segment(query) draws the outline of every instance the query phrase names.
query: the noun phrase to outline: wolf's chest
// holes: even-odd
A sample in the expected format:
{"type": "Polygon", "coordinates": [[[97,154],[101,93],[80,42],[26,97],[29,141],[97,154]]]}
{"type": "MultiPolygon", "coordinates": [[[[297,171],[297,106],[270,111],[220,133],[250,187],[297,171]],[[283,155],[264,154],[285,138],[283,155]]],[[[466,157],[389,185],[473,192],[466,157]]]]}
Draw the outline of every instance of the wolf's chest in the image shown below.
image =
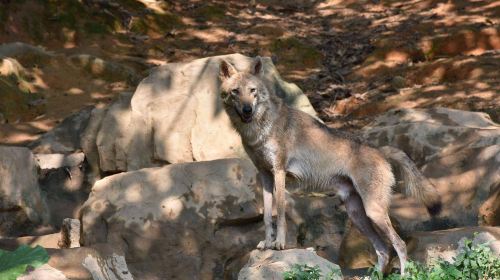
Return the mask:
{"type": "Polygon", "coordinates": [[[256,166],[269,170],[279,167],[280,163],[285,159],[279,158],[283,156],[283,151],[280,151],[280,148],[277,142],[270,140],[260,145],[251,147],[247,147],[247,151],[256,166]]]}

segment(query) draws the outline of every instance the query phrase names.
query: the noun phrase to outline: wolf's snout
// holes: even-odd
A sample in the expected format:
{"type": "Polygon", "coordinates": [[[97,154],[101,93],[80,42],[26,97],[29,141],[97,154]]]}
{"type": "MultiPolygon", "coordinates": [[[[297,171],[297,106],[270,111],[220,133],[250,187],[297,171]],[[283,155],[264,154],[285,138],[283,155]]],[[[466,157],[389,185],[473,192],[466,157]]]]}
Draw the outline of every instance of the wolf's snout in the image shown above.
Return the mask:
{"type": "Polygon", "coordinates": [[[248,104],[242,106],[241,111],[240,116],[243,122],[247,123],[251,122],[253,113],[253,110],[251,105],[246,105],[248,104]]]}
{"type": "Polygon", "coordinates": [[[252,113],[252,107],[249,105],[244,105],[242,109],[242,113],[245,115],[250,116],[252,113]]]}

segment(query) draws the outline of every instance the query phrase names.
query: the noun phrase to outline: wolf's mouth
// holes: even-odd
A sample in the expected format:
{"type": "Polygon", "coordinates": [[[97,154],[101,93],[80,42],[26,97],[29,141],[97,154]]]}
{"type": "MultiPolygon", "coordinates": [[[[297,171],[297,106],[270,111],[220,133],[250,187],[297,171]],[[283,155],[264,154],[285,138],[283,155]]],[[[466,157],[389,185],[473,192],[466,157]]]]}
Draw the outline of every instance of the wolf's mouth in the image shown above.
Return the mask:
{"type": "Polygon", "coordinates": [[[252,116],[244,117],[246,116],[241,115],[241,120],[245,123],[250,123],[252,120],[252,116]]]}
{"type": "Polygon", "coordinates": [[[240,116],[240,120],[241,119],[243,123],[250,123],[252,120],[253,114],[248,116],[245,115],[239,112],[239,110],[235,108],[236,113],[240,116]]]}

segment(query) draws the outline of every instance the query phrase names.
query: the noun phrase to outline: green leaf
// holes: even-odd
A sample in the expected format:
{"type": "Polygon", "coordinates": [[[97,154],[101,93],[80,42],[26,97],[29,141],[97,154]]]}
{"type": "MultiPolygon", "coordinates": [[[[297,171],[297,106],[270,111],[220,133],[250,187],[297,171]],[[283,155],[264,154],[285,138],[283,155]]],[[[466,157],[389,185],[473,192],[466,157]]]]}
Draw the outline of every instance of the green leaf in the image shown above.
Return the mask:
{"type": "Polygon", "coordinates": [[[13,267],[7,270],[3,271],[0,272],[0,279],[5,280],[16,280],[18,276],[22,275],[26,271],[27,265],[28,264],[22,264],[24,265],[19,265],[15,267],[13,267]]]}
{"type": "Polygon", "coordinates": [[[5,280],[14,280],[25,272],[27,267],[30,266],[36,268],[48,262],[49,258],[47,251],[43,247],[39,246],[32,248],[26,245],[22,245],[12,252],[8,251],[0,250],[0,279],[5,280]]]}
{"type": "Polygon", "coordinates": [[[449,275],[453,277],[453,279],[458,279],[462,277],[462,273],[456,268],[454,267],[450,267],[449,271],[448,272],[449,275]]]}

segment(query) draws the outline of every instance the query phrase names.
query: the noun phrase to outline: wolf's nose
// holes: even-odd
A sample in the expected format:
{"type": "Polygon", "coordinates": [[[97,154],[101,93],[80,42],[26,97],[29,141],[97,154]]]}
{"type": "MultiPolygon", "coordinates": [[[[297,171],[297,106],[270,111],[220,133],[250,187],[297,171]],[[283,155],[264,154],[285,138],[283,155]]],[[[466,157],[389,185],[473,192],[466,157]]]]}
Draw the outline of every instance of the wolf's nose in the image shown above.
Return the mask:
{"type": "Polygon", "coordinates": [[[248,105],[244,105],[242,109],[242,112],[247,115],[250,115],[252,112],[252,107],[248,105]]]}

